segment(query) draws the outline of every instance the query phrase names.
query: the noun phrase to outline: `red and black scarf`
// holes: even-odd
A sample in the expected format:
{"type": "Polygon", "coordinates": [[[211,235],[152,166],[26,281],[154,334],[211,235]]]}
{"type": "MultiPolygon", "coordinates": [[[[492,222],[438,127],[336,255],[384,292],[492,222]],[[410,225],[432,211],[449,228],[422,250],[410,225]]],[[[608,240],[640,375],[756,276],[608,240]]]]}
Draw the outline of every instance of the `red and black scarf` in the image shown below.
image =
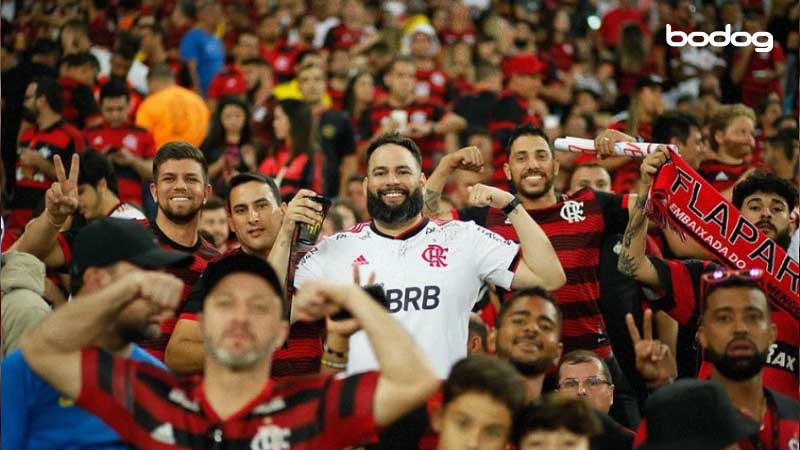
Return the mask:
{"type": "Polygon", "coordinates": [[[800,280],[800,265],[784,250],[741,215],[739,211],[683,160],[677,153],[670,151],[670,160],[659,170],[651,186],[647,212],[648,216],[662,226],[669,226],[693,237],[700,242],[724,264],[733,269],[759,268],[764,270],[763,287],[776,306],[780,307],[796,318],[800,319],[800,301],[798,295],[800,280]]]}

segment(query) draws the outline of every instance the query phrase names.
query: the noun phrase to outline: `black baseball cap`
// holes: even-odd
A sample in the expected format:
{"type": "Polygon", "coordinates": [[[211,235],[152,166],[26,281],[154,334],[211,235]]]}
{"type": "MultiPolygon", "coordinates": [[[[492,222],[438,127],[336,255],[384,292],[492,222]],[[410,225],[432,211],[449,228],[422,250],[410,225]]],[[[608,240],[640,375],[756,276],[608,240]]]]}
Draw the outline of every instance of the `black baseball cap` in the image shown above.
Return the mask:
{"type": "Polygon", "coordinates": [[[80,230],[74,241],[72,263],[70,270],[72,280],[80,285],[80,279],[88,267],[105,267],[121,261],[125,261],[145,269],[156,269],[166,267],[189,265],[193,259],[192,254],[162,249],[159,245],[153,232],[136,220],[106,217],[91,222],[80,230]]]}
{"type": "Polygon", "coordinates": [[[734,406],[722,386],[716,382],[691,379],[682,379],[656,390],[647,400],[644,411],[645,417],[640,426],[646,428],[646,439],[638,450],[697,450],[722,449],[759,431],[759,425],[740,413],[734,406]]]}
{"type": "Polygon", "coordinates": [[[272,288],[279,297],[284,314],[288,308],[285,304],[282,285],[276,273],[270,264],[263,259],[247,254],[240,249],[221,257],[209,263],[199,281],[199,285],[192,295],[199,295],[203,301],[218,283],[228,275],[236,273],[247,273],[255,275],[266,281],[272,288]]]}
{"type": "Polygon", "coordinates": [[[635,88],[637,91],[643,88],[648,87],[655,87],[664,88],[664,79],[659,76],[650,74],[652,75],[646,75],[641,77],[637,80],[635,88]]]}

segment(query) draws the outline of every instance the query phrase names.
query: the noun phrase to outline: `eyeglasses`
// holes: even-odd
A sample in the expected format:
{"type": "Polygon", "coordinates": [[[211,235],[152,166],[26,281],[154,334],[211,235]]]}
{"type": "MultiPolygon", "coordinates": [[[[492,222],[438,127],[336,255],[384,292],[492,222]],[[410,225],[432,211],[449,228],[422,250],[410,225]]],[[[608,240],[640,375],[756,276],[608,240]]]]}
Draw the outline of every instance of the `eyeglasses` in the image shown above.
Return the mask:
{"type": "Polygon", "coordinates": [[[610,382],[600,377],[595,376],[591,376],[582,381],[571,378],[566,379],[559,383],[559,390],[567,392],[573,392],[578,391],[581,386],[587,391],[600,389],[604,385],[611,385],[610,382]]]}

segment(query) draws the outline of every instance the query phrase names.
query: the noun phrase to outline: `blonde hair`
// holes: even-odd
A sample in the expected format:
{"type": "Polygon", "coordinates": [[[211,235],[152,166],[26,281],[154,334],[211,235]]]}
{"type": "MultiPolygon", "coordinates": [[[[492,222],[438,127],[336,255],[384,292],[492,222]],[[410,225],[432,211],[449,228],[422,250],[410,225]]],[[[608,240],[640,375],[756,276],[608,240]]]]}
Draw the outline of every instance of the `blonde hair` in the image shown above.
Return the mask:
{"type": "Polygon", "coordinates": [[[750,108],[743,104],[734,104],[732,105],[721,105],[716,109],[710,119],[709,126],[709,139],[712,150],[717,151],[719,146],[715,138],[716,131],[725,131],[733,120],[742,116],[749,118],[756,124],[756,117],[754,111],[750,108]]]}

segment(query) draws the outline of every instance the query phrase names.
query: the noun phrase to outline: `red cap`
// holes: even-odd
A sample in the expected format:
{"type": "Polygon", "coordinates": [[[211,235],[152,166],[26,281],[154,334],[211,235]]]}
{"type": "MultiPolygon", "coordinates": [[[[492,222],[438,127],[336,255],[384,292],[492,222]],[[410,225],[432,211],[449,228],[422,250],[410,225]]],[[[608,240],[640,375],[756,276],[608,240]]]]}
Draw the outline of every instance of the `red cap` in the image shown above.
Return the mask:
{"type": "Polygon", "coordinates": [[[510,78],[513,74],[544,75],[546,72],[547,66],[538,58],[530,54],[519,54],[505,59],[502,65],[503,71],[506,78],[510,78]]]}

